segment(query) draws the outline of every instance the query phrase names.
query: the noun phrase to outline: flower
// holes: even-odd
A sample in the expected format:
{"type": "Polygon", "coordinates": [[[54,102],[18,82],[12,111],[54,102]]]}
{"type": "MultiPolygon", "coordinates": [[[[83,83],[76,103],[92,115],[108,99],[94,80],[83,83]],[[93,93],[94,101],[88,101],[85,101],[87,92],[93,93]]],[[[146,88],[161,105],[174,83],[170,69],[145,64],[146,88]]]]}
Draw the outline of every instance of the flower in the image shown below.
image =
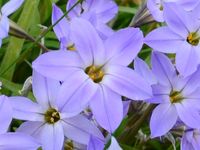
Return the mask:
{"type": "MultiPolygon", "coordinates": [[[[114,18],[117,13],[118,9],[118,8],[114,1],[112,0],[100,0],[96,1],[92,0],[86,0],[88,1],[84,1],[73,8],[68,14],[67,18],[62,19],[57,25],[53,28],[57,36],[61,43],[61,48],[64,49],[74,50],[74,48],[73,41],[70,40],[70,36],[69,34],[71,30],[70,29],[70,22],[75,18],[82,18],[87,20],[90,21],[95,28],[98,32],[101,37],[101,38],[105,39],[109,36],[113,34],[113,30],[105,24],[114,18]]],[[[54,4],[53,6],[52,19],[52,24],[53,24],[59,19],[63,16],[63,11],[54,4]]],[[[69,0],[67,6],[67,11],[78,1],[76,0],[69,0]]]]}
{"type": "Polygon", "coordinates": [[[8,16],[18,9],[22,4],[25,1],[23,0],[11,0],[8,2],[1,8],[0,13],[0,34],[1,32],[0,37],[0,46],[1,48],[2,40],[2,39],[8,36],[9,28],[9,21],[8,16]]]}
{"type": "Polygon", "coordinates": [[[168,132],[176,123],[178,119],[188,126],[193,128],[197,128],[200,126],[199,121],[200,123],[200,113],[199,115],[200,107],[200,97],[199,93],[200,87],[199,79],[200,75],[200,67],[196,72],[189,76],[185,78],[177,74],[176,70],[173,65],[170,61],[165,55],[158,52],[152,52],[152,71],[158,80],[157,84],[152,85],[154,97],[148,100],[149,102],[158,104],[154,110],[153,109],[152,115],[150,121],[151,136],[154,137],[161,136],[168,132]]]}
{"type": "Polygon", "coordinates": [[[176,65],[177,69],[181,75],[186,76],[190,75],[194,72],[195,72],[199,63],[200,57],[200,42],[199,44],[200,36],[200,31],[199,33],[200,24],[199,20],[191,15],[192,13],[187,12],[183,10],[177,5],[173,3],[166,3],[165,6],[164,4],[165,8],[164,14],[167,25],[168,26],[161,27],[154,30],[147,35],[145,39],[145,43],[157,51],[163,52],[166,53],[175,53],[176,55],[176,65]]]}
{"type": "Polygon", "coordinates": [[[0,147],[4,149],[12,149],[29,150],[36,150],[40,145],[36,140],[31,137],[24,134],[18,133],[6,133],[10,124],[12,120],[12,110],[11,105],[9,102],[8,98],[5,96],[1,95],[0,98],[0,123],[1,121],[0,128],[0,147]]]}
{"type": "Polygon", "coordinates": [[[193,10],[199,3],[200,1],[198,0],[148,0],[147,3],[147,7],[149,10],[151,14],[154,18],[156,21],[160,22],[164,22],[165,20],[163,15],[163,11],[165,8],[164,2],[165,3],[169,3],[174,2],[181,7],[186,10],[189,11],[193,10]]]}
{"type": "Polygon", "coordinates": [[[181,139],[181,150],[199,150],[200,148],[200,133],[199,129],[189,129],[185,131],[184,134],[181,139]]]}
{"type": "Polygon", "coordinates": [[[33,62],[33,68],[45,76],[59,80],[64,81],[59,94],[60,100],[64,100],[65,105],[64,109],[70,110],[71,112],[83,109],[89,103],[91,109],[98,123],[104,128],[110,132],[113,132],[119,125],[123,117],[123,105],[121,100],[121,96],[125,96],[132,99],[137,100],[145,99],[151,97],[152,93],[150,85],[142,78],[131,69],[125,66],[129,65],[139,52],[143,44],[143,36],[141,31],[137,28],[129,28],[123,29],[115,33],[105,41],[101,40],[94,28],[88,21],[81,19],[74,19],[71,23],[72,38],[76,46],[77,50],[75,51],[59,51],[49,52],[42,55],[33,62]]]}
{"type": "Polygon", "coordinates": [[[64,136],[71,139],[83,144],[87,144],[89,140],[90,135],[96,136],[102,140],[104,139],[103,136],[96,126],[80,114],[76,116],[77,113],[68,113],[67,110],[63,111],[63,107],[62,100],[57,98],[57,94],[59,90],[60,86],[59,82],[54,80],[45,78],[36,72],[33,72],[33,92],[37,102],[33,102],[27,98],[18,96],[14,97],[10,97],[13,108],[13,117],[17,119],[28,120],[28,121],[24,123],[19,127],[17,131],[25,133],[30,135],[41,141],[42,147],[45,150],[61,150],[63,146],[64,140],[64,136]]]}

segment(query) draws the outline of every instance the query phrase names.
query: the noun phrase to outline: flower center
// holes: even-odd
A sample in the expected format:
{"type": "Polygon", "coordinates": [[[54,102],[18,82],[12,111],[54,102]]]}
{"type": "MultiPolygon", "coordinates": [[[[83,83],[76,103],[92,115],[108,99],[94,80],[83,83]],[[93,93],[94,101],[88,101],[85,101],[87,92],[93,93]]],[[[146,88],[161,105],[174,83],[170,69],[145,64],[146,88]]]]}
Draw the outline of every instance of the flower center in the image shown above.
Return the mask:
{"type": "Polygon", "coordinates": [[[183,99],[183,95],[182,97],[181,92],[177,91],[172,91],[170,94],[170,102],[173,103],[177,103],[182,101],[183,99]]]}
{"type": "Polygon", "coordinates": [[[60,116],[59,112],[55,109],[53,108],[49,108],[44,115],[45,119],[46,122],[50,124],[53,124],[60,120],[60,116]]]}
{"type": "Polygon", "coordinates": [[[195,46],[197,46],[198,45],[200,40],[200,36],[195,32],[191,32],[191,34],[190,32],[187,38],[187,42],[192,45],[195,46]]]}
{"type": "Polygon", "coordinates": [[[97,66],[92,65],[90,66],[85,69],[85,73],[96,83],[98,83],[102,81],[104,74],[104,72],[103,72],[101,67],[97,67],[97,66]]]}

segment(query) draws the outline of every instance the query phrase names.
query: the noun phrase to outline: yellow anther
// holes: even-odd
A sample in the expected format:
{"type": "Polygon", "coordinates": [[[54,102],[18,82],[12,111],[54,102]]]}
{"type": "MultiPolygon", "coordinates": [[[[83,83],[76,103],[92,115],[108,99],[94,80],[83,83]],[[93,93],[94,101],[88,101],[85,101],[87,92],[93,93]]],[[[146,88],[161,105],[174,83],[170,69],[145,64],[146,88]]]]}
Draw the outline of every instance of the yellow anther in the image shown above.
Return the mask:
{"type": "Polygon", "coordinates": [[[170,102],[173,103],[177,103],[182,101],[183,99],[183,97],[180,92],[176,91],[172,91],[170,94],[170,102]]]}
{"type": "Polygon", "coordinates": [[[76,50],[75,44],[71,44],[67,46],[67,50],[74,51],[76,50]]]}
{"type": "Polygon", "coordinates": [[[52,124],[53,124],[60,120],[60,116],[59,112],[55,109],[53,108],[49,108],[44,115],[44,118],[47,123],[52,124]]]}
{"type": "Polygon", "coordinates": [[[191,34],[190,32],[187,38],[187,42],[192,45],[195,46],[197,46],[198,45],[200,40],[200,36],[195,32],[191,32],[191,34]]]}
{"type": "Polygon", "coordinates": [[[54,123],[54,118],[52,116],[50,119],[51,124],[52,123],[54,123]]]}
{"type": "Polygon", "coordinates": [[[93,65],[91,66],[90,66],[85,69],[85,73],[96,83],[98,83],[102,81],[104,74],[104,73],[101,68],[102,67],[98,67],[93,65]]]}

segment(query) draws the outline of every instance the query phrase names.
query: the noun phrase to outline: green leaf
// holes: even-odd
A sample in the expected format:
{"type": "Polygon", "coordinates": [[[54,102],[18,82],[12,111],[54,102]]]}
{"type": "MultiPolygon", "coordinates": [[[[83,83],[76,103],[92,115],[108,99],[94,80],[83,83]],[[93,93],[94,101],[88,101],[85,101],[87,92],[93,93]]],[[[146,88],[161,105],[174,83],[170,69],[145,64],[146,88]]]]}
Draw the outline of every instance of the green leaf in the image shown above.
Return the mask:
{"type": "Polygon", "coordinates": [[[1,83],[2,81],[2,86],[12,92],[16,94],[19,94],[19,91],[22,87],[22,85],[14,83],[1,77],[0,78],[1,83]]]}
{"type": "MultiPolygon", "coordinates": [[[[24,6],[24,7],[18,21],[18,25],[26,31],[28,31],[31,27],[31,26],[39,24],[38,23],[38,18],[36,17],[38,12],[38,8],[39,0],[26,0],[24,6]]],[[[5,54],[0,68],[0,73],[4,72],[19,56],[23,47],[24,41],[23,39],[19,39],[15,37],[11,37],[5,54]]],[[[13,76],[15,69],[16,64],[13,65],[13,66],[2,75],[5,79],[11,80],[13,77],[13,76]]]]}
{"type": "Polygon", "coordinates": [[[119,12],[127,13],[134,14],[137,12],[137,9],[132,7],[119,6],[119,12]]]}

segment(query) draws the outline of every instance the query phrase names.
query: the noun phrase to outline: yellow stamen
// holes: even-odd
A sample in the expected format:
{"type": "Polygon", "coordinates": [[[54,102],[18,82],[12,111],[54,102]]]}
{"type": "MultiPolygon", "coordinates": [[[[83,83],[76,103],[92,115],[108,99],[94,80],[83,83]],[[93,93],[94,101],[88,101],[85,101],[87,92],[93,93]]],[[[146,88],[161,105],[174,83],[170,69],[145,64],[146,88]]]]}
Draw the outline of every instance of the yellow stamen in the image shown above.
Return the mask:
{"type": "Polygon", "coordinates": [[[198,45],[200,40],[200,36],[195,32],[191,32],[191,34],[190,32],[187,38],[187,42],[194,46],[197,46],[198,45]]]}
{"type": "Polygon", "coordinates": [[[172,91],[170,94],[170,102],[173,103],[177,103],[182,101],[183,99],[183,97],[179,91],[172,91]]]}
{"type": "Polygon", "coordinates": [[[52,124],[53,124],[60,120],[60,116],[59,112],[55,109],[53,108],[49,108],[44,115],[44,118],[47,123],[52,124]]]}
{"type": "Polygon", "coordinates": [[[76,49],[75,44],[71,44],[67,46],[67,50],[71,51],[75,51],[76,49]]]}
{"type": "Polygon", "coordinates": [[[102,81],[104,74],[104,73],[101,69],[101,67],[97,67],[93,65],[90,66],[85,69],[85,73],[96,83],[98,83],[102,81]]]}

